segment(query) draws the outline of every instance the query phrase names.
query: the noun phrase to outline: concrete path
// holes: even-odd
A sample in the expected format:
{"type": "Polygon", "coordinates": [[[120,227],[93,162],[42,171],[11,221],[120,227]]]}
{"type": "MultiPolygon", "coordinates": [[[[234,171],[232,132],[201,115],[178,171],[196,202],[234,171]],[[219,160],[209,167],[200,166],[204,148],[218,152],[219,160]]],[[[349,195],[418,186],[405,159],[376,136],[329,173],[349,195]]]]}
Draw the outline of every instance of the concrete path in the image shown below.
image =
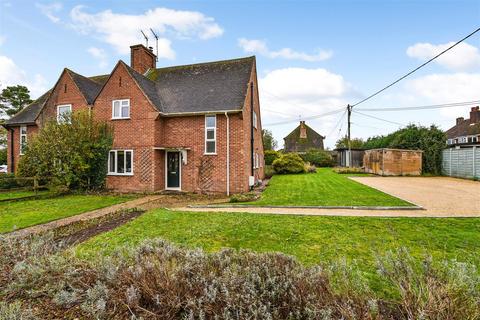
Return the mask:
{"type": "Polygon", "coordinates": [[[423,207],[426,210],[393,210],[319,209],[289,208],[264,208],[260,207],[244,208],[180,208],[179,210],[189,211],[218,212],[243,212],[269,214],[287,214],[333,216],[359,216],[382,217],[480,217],[480,182],[446,177],[350,177],[354,180],[423,207]]]}

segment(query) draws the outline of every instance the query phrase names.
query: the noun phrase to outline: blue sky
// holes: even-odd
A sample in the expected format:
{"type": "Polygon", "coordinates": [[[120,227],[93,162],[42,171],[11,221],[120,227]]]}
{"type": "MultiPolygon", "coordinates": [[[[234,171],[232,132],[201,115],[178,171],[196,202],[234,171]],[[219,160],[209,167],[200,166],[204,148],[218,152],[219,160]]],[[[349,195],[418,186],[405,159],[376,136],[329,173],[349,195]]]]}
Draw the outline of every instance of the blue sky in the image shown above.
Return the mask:
{"type": "MultiPolygon", "coordinates": [[[[0,82],[2,86],[18,83],[27,84],[36,97],[54,84],[62,69],[67,67],[86,76],[108,73],[119,59],[129,62],[128,46],[142,41],[139,29],[151,26],[161,35],[160,66],[183,64],[256,55],[262,107],[262,121],[265,128],[272,130],[278,142],[296,126],[299,118],[326,113],[361,99],[428,59],[450,42],[458,40],[478,27],[480,20],[480,1],[251,1],[241,2],[227,1],[20,1],[0,0],[0,82]],[[267,125],[285,121],[291,121],[283,125],[267,125]]],[[[398,85],[357,108],[408,106],[475,100],[480,100],[480,33],[435,62],[398,85]]],[[[452,125],[457,116],[468,117],[468,107],[410,112],[367,112],[372,115],[403,124],[414,122],[426,125],[435,123],[445,129],[452,125]]],[[[316,130],[327,137],[327,145],[332,147],[337,137],[345,133],[346,125],[341,113],[306,121],[316,130]]],[[[362,137],[387,133],[397,129],[398,125],[358,115],[353,116],[352,135],[362,137]]]]}

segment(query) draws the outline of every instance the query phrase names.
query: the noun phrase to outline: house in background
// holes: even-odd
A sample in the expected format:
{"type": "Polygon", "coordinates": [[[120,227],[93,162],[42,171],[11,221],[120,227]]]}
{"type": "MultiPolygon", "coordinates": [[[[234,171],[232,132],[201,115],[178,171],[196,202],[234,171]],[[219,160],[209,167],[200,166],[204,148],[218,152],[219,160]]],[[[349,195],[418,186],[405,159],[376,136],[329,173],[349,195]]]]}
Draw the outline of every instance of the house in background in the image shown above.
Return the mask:
{"type": "Polygon", "coordinates": [[[469,120],[462,117],[456,118],[456,125],[446,131],[447,139],[447,145],[450,146],[463,145],[476,144],[480,144],[480,108],[477,106],[471,108],[469,120]]]}
{"type": "Polygon", "coordinates": [[[131,46],[131,61],[130,66],[122,61],[118,62],[110,74],[88,77],[76,73],[68,69],[64,69],[54,87],[4,124],[8,132],[8,166],[11,172],[15,171],[29,139],[50,119],[61,121],[65,115],[87,109],[94,118],[111,124],[114,136],[113,147],[109,153],[107,187],[119,191],[143,191],[176,190],[211,193],[238,193],[248,191],[250,187],[264,177],[262,130],[255,57],[171,67],[156,68],[156,57],[151,50],[142,45],[131,46]]]}
{"type": "Polygon", "coordinates": [[[284,152],[293,152],[304,153],[310,149],[317,149],[324,150],[324,141],[325,137],[319,134],[307,125],[306,126],[305,121],[300,121],[300,125],[296,128],[284,138],[284,152]]]}

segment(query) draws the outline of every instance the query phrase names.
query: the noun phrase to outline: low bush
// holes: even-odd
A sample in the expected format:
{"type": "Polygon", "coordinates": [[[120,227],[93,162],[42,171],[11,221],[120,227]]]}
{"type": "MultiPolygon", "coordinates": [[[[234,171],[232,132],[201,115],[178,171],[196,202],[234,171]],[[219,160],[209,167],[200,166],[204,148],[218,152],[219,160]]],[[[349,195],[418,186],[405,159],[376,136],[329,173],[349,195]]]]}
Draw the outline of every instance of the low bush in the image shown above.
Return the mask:
{"type": "Polygon", "coordinates": [[[14,174],[2,174],[4,175],[0,175],[0,189],[8,189],[17,188],[21,187],[18,183],[17,179],[16,179],[14,174]]]}
{"type": "Polygon", "coordinates": [[[341,259],[336,263],[321,266],[305,267],[294,258],[278,253],[255,253],[250,251],[225,249],[215,253],[178,247],[159,239],[147,241],[136,247],[124,247],[111,256],[98,258],[89,262],[78,259],[68,251],[60,254],[62,247],[52,242],[52,235],[24,239],[0,238],[0,288],[0,315],[8,315],[7,319],[30,319],[26,309],[21,308],[20,301],[26,301],[39,319],[63,318],[100,319],[152,318],[159,319],[395,319],[478,319],[480,315],[480,280],[478,270],[472,265],[455,261],[435,263],[428,257],[421,261],[413,259],[405,249],[378,257],[378,270],[387,291],[392,293],[392,299],[377,295],[370,287],[364,275],[356,265],[341,259]]]}
{"type": "Polygon", "coordinates": [[[271,178],[275,173],[275,171],[272,165],[265,165],[264,170],[265,178],[271,178]]]}
{"type": "Polygon", "coordinates": [[[305,165],[305,171],[308,173],[316,173],[317,171],[317,170],[316,166],[307,162],[305,165]]]}
{"type": "Polygon", "coordinates": [[[284,154],[273,162],[273,166],[275,173],[282,174],[287,174],[304,173],[305,171],[304,161],[302,159],[298,154],[294,153],[288,153],[284,154]]]}
{"type": "Polygon", "coordinates": [[[264,153],[264,157],[265,165],[272,165],[274,161],[280,157],[281,155],[281,153],[277,151],[273,150],[265,150],[264,153]]]}
{"type": "Polygon", "coordinates": [[[245,202],[251,202],[256,200],[260,197],[254,192],[249,192],[247,193],[235,194],[231,196],[229,201],[232,203],[245,202]]]}
{"type": "Polygon", "coordinates": [[[317,167],[333,167],[334,165],[334,161],[330,153],[327,151],[322,150],[318,149],[309,149],[306,153],[302,154],[300,154],[300,156],[305,162],[309,162],[317,167]]]}
{"type": "Polygon", "coordinates": [[[363,173],[365,172],[363,168],[357,167],[336,167],[332,169],[334,170],[333,171],[339,174],[358,174],[363,173]]]}

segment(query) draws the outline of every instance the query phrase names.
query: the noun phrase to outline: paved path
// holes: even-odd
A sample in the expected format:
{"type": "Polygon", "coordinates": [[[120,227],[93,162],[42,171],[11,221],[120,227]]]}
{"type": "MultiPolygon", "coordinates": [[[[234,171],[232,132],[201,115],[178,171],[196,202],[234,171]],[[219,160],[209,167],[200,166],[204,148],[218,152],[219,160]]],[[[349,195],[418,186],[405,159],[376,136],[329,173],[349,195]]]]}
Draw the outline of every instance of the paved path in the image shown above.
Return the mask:
{"type": "Polygon", "coordinates": [[[320,209],[264,208],[259,207],[247,208],[182,208],[179,210],[192,211],[241,212],[272,214],[320,215],[325,216],[367,216],[390,217],[480,217],[480,182],[446,177],[352,177],[352,179],[421,206],[427,210],[370,210],[320,209]]]}

